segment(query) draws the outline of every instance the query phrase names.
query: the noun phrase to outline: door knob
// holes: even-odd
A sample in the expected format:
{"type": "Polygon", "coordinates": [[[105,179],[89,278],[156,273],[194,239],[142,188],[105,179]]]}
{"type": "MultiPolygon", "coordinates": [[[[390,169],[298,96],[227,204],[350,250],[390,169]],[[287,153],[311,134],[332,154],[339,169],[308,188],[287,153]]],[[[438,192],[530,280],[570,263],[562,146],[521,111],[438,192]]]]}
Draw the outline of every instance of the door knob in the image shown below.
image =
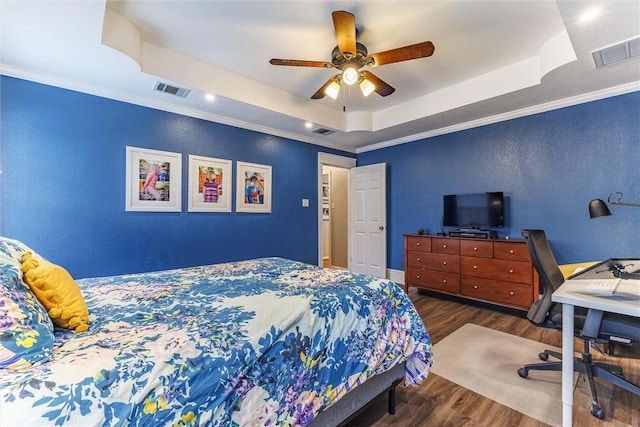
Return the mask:
{"type": "Polygon", "coordinates": [[[380,225],[382,226],[379,226],[379,230],[384,230],[384,226],[380,225]]]}

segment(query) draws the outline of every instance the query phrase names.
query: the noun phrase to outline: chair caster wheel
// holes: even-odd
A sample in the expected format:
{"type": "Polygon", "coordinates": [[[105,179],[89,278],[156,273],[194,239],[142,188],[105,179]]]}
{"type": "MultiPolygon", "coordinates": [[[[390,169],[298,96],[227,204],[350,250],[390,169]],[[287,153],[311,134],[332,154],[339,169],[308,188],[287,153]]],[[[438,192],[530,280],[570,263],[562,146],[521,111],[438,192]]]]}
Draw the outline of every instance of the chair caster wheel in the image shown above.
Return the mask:
{"type": "Polygon", "coordinates": [[[593,404],[591,410],[591,414],[597,418],[600,419],[604,419],[605,417],[604,411],[596,404],[593,404]]]}
{"type": "Polygon", "coordinates": [[[549,357],[549,355],[547,353],[544,352],[540,353],[539,352],[538,358],[543,361],[547,361],[549,357]]]}
{"type": "Polygon", "coordinates": [[[517,372],[519,376],[523,378],[527,378],[528,376],[528,369],[524,368],[519,368],[517,372]]]}

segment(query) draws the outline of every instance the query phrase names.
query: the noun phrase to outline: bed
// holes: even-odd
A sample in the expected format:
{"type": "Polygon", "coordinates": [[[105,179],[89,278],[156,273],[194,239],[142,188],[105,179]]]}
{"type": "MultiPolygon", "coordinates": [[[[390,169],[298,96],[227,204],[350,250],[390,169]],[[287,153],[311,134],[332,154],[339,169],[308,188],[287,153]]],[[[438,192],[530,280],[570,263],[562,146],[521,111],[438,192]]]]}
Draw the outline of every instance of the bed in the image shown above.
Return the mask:
{"type": "MultiPolygon", "coordinates": [[[[391,390],[400,377],[406,386],[416,386],[426,379],[431,363],[431,340],[421,319],[403,290],[391,281],[329,269],[280,258],[265,258],[147,273],[76,280],[90,312],[88,331],[79,333],[65,329],[54,328],[51,352],[43,359],[25,366],[1,369],[0,425],[192,425],[237,426],[316,425],[322,417],[334,424],[356,410],[343,404],[380,378],[376,391],[391,390]],[[339,418],[327,417],[339,407],[339,418]]],[[[5,262],[3,281],[12,275],[15,267],[5,262]]],[[[371,398],[366,392],[355,405],[359,406],[371,398]]],[[[8,337],[5,320],[0,333],[5,341],[8,337]]],[[[6,354],[10,347],[8,343],[0,350],[6,354]]]]}

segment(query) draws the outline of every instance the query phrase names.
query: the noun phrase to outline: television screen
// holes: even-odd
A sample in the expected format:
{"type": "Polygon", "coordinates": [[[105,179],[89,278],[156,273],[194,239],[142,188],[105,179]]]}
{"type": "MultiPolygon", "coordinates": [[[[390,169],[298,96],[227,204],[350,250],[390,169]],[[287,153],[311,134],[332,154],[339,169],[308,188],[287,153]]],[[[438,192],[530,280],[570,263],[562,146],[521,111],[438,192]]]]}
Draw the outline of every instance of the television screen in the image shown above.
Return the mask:
{"type": "Polygon", "coordinates": [[[488,192],[486,193],[480,193],[456,195],[447,195],[443,196],[443,226],[449,226],[465,228],[496,227],[504,227],[504,213],[503,192],[488,192]]]}

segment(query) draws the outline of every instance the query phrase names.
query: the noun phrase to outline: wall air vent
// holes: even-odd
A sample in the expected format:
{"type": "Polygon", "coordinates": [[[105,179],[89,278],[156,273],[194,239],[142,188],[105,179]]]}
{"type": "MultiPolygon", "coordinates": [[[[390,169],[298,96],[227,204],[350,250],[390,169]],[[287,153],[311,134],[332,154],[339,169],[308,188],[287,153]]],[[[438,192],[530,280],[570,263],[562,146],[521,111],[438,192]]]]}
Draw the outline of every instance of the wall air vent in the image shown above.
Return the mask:
{"type": "Polygon", "coordinates": [[[610,46],[592,52],[593,57],[597,68],[609,66],[629,59],[640,57],[640,36],[632,39],[610,46]]]}
{"type": "Polygon", "coordinates": [[[154,88],[154,90],[161,92],[166,93],[184,98],[188,96],[191,91],[190,89],[182,88],[170,85],[165,83],[157,82],[154,88]]]}
{"type": "Polygon", "coordinates": [[[318,128],[312,131],[315,133],[322,135],[329,135],[335,133],[335,131],[333,130],[328,129],[324,128],[318,128]]]}

